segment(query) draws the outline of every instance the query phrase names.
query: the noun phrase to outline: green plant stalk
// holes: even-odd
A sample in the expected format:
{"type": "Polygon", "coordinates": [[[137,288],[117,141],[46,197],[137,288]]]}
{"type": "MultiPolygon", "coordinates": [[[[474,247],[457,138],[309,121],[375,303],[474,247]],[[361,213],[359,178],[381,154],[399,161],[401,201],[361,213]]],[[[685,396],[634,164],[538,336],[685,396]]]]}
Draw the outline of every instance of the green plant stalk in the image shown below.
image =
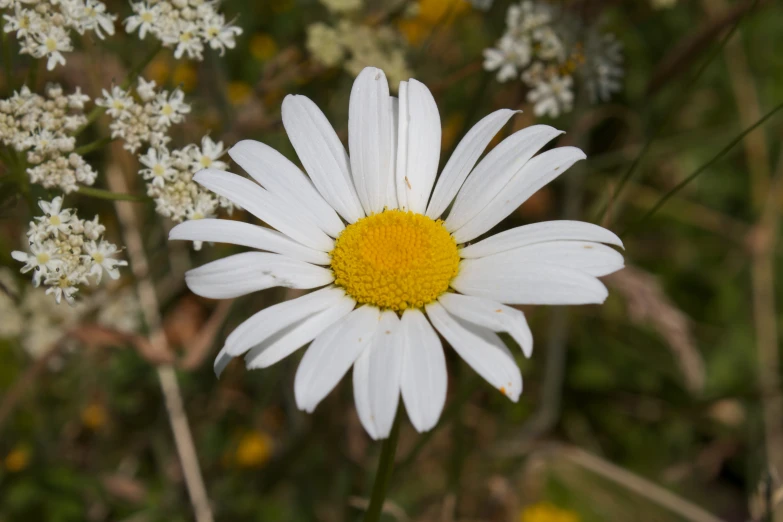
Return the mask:
{"type": "Polygon", "coordinates": [[[117,193],[102,189],[92,187],[80,186],[77,193],[82,195],[99,199],[118,201],[145,202],[149,201],[150,197],[144,195],[121,193],[117,193]]]}
{"type": "Polygon", "coordinates": [[[391,432],[388,438],[383,441],[379,463],[374,482],[369,505],[364,518],[364,522],[377,522],[379,521],[390,480],[393,473],[396,450],[399,435],[401,414],[398,410],[391,432]]]}
{"type": "Polygon", "coordinates": [[[0,30],[0,42],[2,45],[2,54],[4,71],[6,76],[7,85],[12,92],[15,86],[14,85],[12,73],[12,65],[11,44],[8,38],[8,36],[4,29],[4,23],[3,26],[0,30]]]}
{"type": "Polygon", "coordinates": [[[681,105],[681,102],[687,99],[703,73],[713,61],[723,50],[740,25],[743,19],[756,8],[759,0],[755,0],[750,9],[736,20],[730,31],[725,35],[718,46],[703,63],[677,98],[674,105],[666,114],[663,120],[656,126],[639,153],[625,172],[616,188],[596,216],[596,220],[600,222],[604,220],[608,211],[619,198],[628,182],[662,129],[676,111],[675,108],[681,105]]]}
{"type": "MultiPolygon", "coordinates": [[[[158,43],[154,47],[149,54],[145,56],[145,58],[132,68],[125,79],[120,86],[123,89],[128,89],[132,83],[138,77],[141,72],[154,58],[162,48],[162,44],[158,43]]],[[[94,122],[106,111],[105,107],[95,106],[88,115],[85,123],[74,132],[73,136],[77,136],[82,132],[90,125],[94,122]]]]}
{"type": "Polygon", "coordinates": [[[114,139],[110,137],[104,137],[97,140],[79,147],[73,150],[73,152],[81,156],[85,155],[91,152],[99,149],[111,143],[114,139]]]}
{"type": "Polygon", "coordinates": [[[769,119],[776,113],[783,108],[783,102],[775,107],[755,123],[746,129],[737,136],[728,144],[715,156],[697,169],[672,189],[661,197],[658,202],[633,225],[629,227],[619,235],[624,236],[630,231],[638,227],[653,215],[673,196],[702,173],[718,161],[749,134],[769,119]]]}

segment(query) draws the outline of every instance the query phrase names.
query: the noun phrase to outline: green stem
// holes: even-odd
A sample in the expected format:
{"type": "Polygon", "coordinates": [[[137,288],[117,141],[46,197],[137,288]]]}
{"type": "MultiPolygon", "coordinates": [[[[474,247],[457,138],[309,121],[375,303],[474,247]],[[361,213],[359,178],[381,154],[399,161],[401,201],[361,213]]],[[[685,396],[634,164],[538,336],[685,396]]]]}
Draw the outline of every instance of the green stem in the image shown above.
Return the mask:
{"type": "Polygon", "coordinates": [[[84,186],[80,186],[78,190],[78,194],[99,199],[118,201],[147,202],[150,198],[145,195],[115,193],[107,190],[84,186]]]}
{"type": "Polygon", "coordinates": [[[107,145],[113,141],[113,138],[109,137],[104,137],[85,145],[76,148],[73,152],[77,154],[82,156],[107,145]]]}
{"type": "Polygon", "coordinates": [[[760,126],[769,119],[776,113],[783,108],[783,102],[775,107],[755,123],[746,129],[737,136],[715,156],[696,170],[663,196],[660,199],[644,216],[633,225],[625,230],[620,236],[624,236],[630,231],[638,227],[653,215],[674,195],[728,153],[731,149],[746,137],[750,133],[760,126]]]}
{"type": "MultiPolygon", "coordinates": [[[[150,63],[162,48],[162,44],[158,43],[145,58],[130,70],[127,77],[120,86],[124,90],[128,89],[147,65],[150,63]]],[[[74,132],[73,136],[77,136],[102,115],[106,111],[105,107],[95,106],[88,115],[85,123],[74,132]]]]}
{"type": "Polygon", "coordinates": [[[0,38],[1,38],[0,42],[2,45],[2,54],[4,71],[6,76],[6,82],[9,92],[15,91],[12,72],[12,63],[11,44],[3,25],[0,29],[1,34],[0,38]]]}
{"type": "Polygon", "coordinates": [[[393,472],[396,449],[399,436],[401,413],[398,411],[389,437],[383,441],[379,463],[373,487],[369,505],[364,518],[364,522],[375,522],[379,521],[390,480],[393,472]]]}

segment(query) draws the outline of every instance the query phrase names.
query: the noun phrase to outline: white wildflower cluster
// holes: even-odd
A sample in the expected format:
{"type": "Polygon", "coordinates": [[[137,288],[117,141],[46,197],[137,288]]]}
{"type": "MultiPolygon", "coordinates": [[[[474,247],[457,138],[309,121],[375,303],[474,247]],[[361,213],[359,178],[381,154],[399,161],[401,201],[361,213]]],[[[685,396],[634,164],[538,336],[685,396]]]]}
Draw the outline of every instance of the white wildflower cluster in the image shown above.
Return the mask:
{"type": "Polygon", "coordinates": [[[358,10],[362,7],[362,0],[321,0],[321,3],[331,11],[335,13],[339,13],[358,10]]]}
{"type": "Polygon", "coordinates": [[[116,16],[106,12],[105,3],[95,0],[0,0],[0,9],[11,11],[4,15],[4,32],[14,32],[20,43],[20,53],[28,54],[37,59],[47,58],[47,69],[52,71],[58,64],[63,66],[66,62],[64,53],[74,50],[70,31],[76,31],[80,36],[90,32],[103,39],[105,34],[113,35],[116,16]]]}
{"type": "Polygon", "coordinates": [[[154,81],[147,81],[140,77],[134,94],[115,85],[110,91],[103,89],[103,97],[95,99],[96,105],[107,108],[107,113],[112,119],[110,126],[112,138],[121,138],[127,151],[135,152],[145,142],[157,147],[164,147],[169,140],[168,130],[171,125],[182,122],[191,109],[190,105],[184,102],[184,94],[179,88],[172,91],[156,90],[154,81]]]}
{"type": "Polygon", "coordinates": [[[578,19],[554,4],[526,0],[509,7],[506,18],[506,31],[494,47],[484,50],[484,68],[489,71],[496,71],[498,82],[520,79],[528,88],[527,100],[534,105],[535,115],[556,117],[571,110],[574,102],[574,77],[579,76],[587,86],[588,93],[593,102],[608,100],[611,94],[621,89],[623,76],[621,46],[612,35],[598,33],[594,27],[583,27],[578,19]]]}
{"type": "Polygon", "coordinates": [[[8,99],[0,101],[0,143],[12,148],[18,152],[26,152],[26,161],[31,165],[27,170],[31,182],[40,184],[46,188],[58,188],[67,193],[77,190],[78,184],[91,185],[95,182],[96,173],[75,150],[75,142],[74,131],[87,122],[84,112],[84,105],[90,98],[82,93],[78,87],[72,94],[64,94],[60,85],[50,84],[45,88],[45,97],[34,93],[25,86],[8,99]]]}
{"type": "Polygon", "coordinates": [[[227,164],[218,159],[226,152],[221,141],[216,143],[207,136],[203,137],[200,145],[190,144],[180,149],[170,151],[168,144],[171,139],[168,133],[171,125],[181,123],[190,111],[190,106],[184,100],[184,93],[177,88],[172,92],[156,89],[156,83],[140,78],[134,93],[115,87],[109,92],[104,90],[102,98],[96,100],[96,104],[107,108],[107,113],[113,120],[110,126],[112,137],[123,139],[125,148],[133,152],[145,145],[144,152],[137,157],[143,166],[140,173],[147,182],[147,194],[155,200],[157,213],[178,222],[188,219],[198,219],[215,216],[218,208],[233,209],[230,202],[207,191],[191,180],[193,176],[199,170],[210,167],[221,169],[227,168],[227,164]]]}
{"type": "Polygon", "coordinates": [[[31,223],[27,235],[29,246],[29,252],[19,251],[12,252],[13,259],[25,264],[20,271],[25,274],[33,270],[33,286],[37,287],[42,284],[47,287],[46,294],[53,294],[58,305],[64,297],[69,304],[74,304],[74,296],[80,285],[99,284],[104,271],[113,279],[119,279],[118,267],[127,265],[126,261],[113,258],[118,251],[117,246],[102,238],[105,228],[101,225],[97,216],[91,221],[79,219],[72,209],[62,209],[63,199],[56,196],[51,202],[40,201],[39,206],[45,215],[36,217],[31,223]]]}
{"type": "MultiPolygon", "coordinates": [[[[193,175],[204,168],[226,169],[228,165],[219,159],[225,152],[222,142],[215,142],[205,135],[200,145],[190,144],[181,149],[170,151],[165,147],[150,147],[145,154],[139,156],[139,160],[145,168],[139,172],[147,182],[147,194],[155,200],[157,212],[175,222],[193,219],[201,219],[215,216],[219,207],[226,208],[229,212],[233,209],[231,203],[224,198],[219,197],[192,181],[193,175]]],[[[199,249],[201,244],[196,243],[194,248],[199,249]]]]}
{"type": "Polygon", "coordinates": [[[307,28],[307,48],[315,60],[325,66],[330,67],[342,66],[350,75],[357,76],[366,66],[373,66],[384,70],[392,85],[397,85],[401,81],[407,80],[412,75],[406,59],[406,49],[404,41],[400,34],[389,26],[372,26],[359,23],[343,18],[334,27],[318,21],[307,28]]]}
{"type": "Polygon", "coordinates": [[[165,46],[174,48],[174,57],[179,60],[185,53],[189,59],[203,60],[203,51],[206,45],[215,50],[219,50],[222,57],[226,48],[233,49],[236,44],[235,40],[242,32],[241,28],[226,22],[224,15],[217,11],[219,2],[212,0],[146,0],[142,1],[130,1],[134,14],[124,21],[126,31],[132,33],[138,30],[139,38],[144,39],[149,32],[165,46]]]}
{"type": "MultiPolygon", "coordinates": [[[[88,318],[92,310],[97,309],[97,314],[94,319],[100,325],[125,333],[134,333],[141,330],[140,305],[134,293],[130,289],[95,296],[89,300],[80,300],[72,306],[58,306],[46,293],[43,289],[17,285],[13,275],[8,269],[0,267],[0,339],[10,339],[18,341],[22,347],[32,359],[38,359],[45,355],[62,339],[66,332],[88,318]]],[[[54,370],[63,365],[62,357],[50,360],[50,365],[54,370]]],[[[72,345],[68,343],[65,350],[72,349],[72,345]]]]}

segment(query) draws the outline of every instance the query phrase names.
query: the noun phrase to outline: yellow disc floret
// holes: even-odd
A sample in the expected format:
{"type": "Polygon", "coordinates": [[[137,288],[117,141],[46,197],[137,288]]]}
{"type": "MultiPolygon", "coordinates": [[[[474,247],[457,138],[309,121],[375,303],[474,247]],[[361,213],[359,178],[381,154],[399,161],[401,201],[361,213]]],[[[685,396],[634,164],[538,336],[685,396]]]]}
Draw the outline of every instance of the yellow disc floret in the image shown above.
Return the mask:
{"type": "Polygon", "coordinates": [[[457,274],[460,259],[456,243],[440,221],[435,221],[424,215],[398,210],[388,210],[361,219],[345,228],[336,241],[332,256],[331,266],[335,277],[335,284],[341,287],[358,302],[398,311],[410,308],[420,308],[433,301],[448,289],[450,282],[457,274]]]}

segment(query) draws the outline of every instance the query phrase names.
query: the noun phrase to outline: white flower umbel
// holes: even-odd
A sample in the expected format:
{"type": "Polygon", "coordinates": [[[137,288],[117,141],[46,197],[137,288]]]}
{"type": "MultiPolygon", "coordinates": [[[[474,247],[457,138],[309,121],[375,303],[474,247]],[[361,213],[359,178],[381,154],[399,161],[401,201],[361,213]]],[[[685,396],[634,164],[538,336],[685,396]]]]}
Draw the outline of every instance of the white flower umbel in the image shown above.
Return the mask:
{"type": "Polygon", "coordinates": [[[0,7],[8,11],[4,15],[4,32],[15,33],[20,45],[20,53],[47,59],[47,69],[52,70],[58,65],[63,65],[67,62],[64,54],[73,50],[71,30],[81,35],[91,32],[102,39],[107,35],[113,35],[116,15],[107,13],[105,4],[96,0],[58,0],[54,1],[26,0],[6,0],[0,3],[0,7]]]}
{"type": "Polygon", "coordinates": [[[12,258],[24,264],[21,273],[33,272],[33,285],[36,287],[42,284],[47,287],[46,293],[54,295],[55,301],[59,304],[63,298],[70,304],[74,304],[74,296],[80,285],[98,284],[104,271],[113,279],[119,279],[119,267],[128,265],[126,261],[116,259],[117,247],[101,237],[105,230],[96,217],[93,222],[82,220],[70,209],[62,209],[63,199],[57,196],[50,202],[40,201],[39,205],[44,214],[35,218],[28,231],[29,252],[19,251],[12,252],[12,258]]]}
{"type": "MultiPolygon", "coordinates": [[[[177,223],[189,219],[201,219],[214,217],[220,207],[230,211],[234,208],[228,199],[218,196],[206,190],[193,181],[193,175],[203,168],[227,169],[227,164],[219,159],[225,152],[222,142],[215,142],[205,135],[200,145],[191,144],[181,149],[169,152],[165,147],[151,148],[138,158],[146,168],[139,173],[148,181],[147,194],[155,200],[157,212],[177,223]]],[[[196,242],[196,249],[200,248],[200,242],[196,242]]]]}
{"type": "Polygon", "coordinates": [[[92,185],[96,178],[96,172],[81,156],[75,153],[75,142],[74,131],[87,122],[84,112],[84,105],[90,99],[77,88],[74,93],[66,95],[58,84],[50,84],[45,88],[45,97],[32,92],[26,86],[7,100],[0,100],[0,143],[10,147],[19,152],[26,152],[26,160],[31,165],[27,170],[31,182],[39,184],[46,188],[58,188],[66,193],[78,190],[79,184],[92,185]]]}
{"type": "Polygon", "coordinates": [[[405,56],[406,48],[402,36],[389,26],[373,26],[356,23],[348,19],[341,19],[334,27],[318,22],[308,26],[306,47],[316,61],[327,67],[341,66],[349,73],[354,76],[370,64],[375,65],[385,70],[393,83],[397,83],[409,77],[411,73],[405,56]]]}
{"type": "Polygon", "coordinates": [[[484,50],[484,70],[495,72],[499,82],[521,79],[528,89],[527,100],[532,103],[536,116],[547,115],[553,118],[572,110],[574,98],[574,78],[581,79],[586,86],[590,98],[593,103],[609,100],[611,94],[621,90],[623,76],[621,46],[612,35],[603,33],[593,26],[585,26],[582,19],[561,6],[539,1],[526,0],[509,7],[506,18],[506,30],[495,46],[484,50]]]}
{"type": "Polygon", "coordinates": [[[149,144],[155,147],[164,147],[169,141],[168,131],[172,124],[177,124],[182,122],[191,109],[184,101],[184,93],[179,89],[175,89],[171,92],[156,89],[155,81],[146,82],[143,78],[139,78],[136,90],[137,98],[130,90],[126,90],[114,85],[111,90],[103,89],[103,97],[95,99],[95,104],[106,108],[108,114],[112,119],[110,126],[112,138],[123,139],[125,149],[134,152],[144,144],[149,144]]]}
{"type": "Polygon", "coordinates": [[[529,197],[585,156],[580,149],[565,146],[537,153],[562,132],[543,124],[529,127],[510,135],[479,161],[486,146],[516,112],[500,109],[481,120],[460,142],[438,178],[441,126],[438,109],[428,88],[413,78],[399,85],[399,99],[390,96],[384,71],[367,67],[356,79],[349,99],[348,153],[324,114],[305,96],[287,96],[282,105],[282,122],[307,174],[266,144],[243,140],[228,152],[253,180],[212,168],[196,173],[195,182],[235,203],[275,229],[235,221],[210,219],[182,223],[171,230],[170,239],[231,243],[256,249],[218,260],[188,272],[185,280],[192,291],[207,298],[228,299],[275,286],[320,290],[264,309],[249,318],[229,335],[214,365],[219,375],[233,357],[244,356],[248,368],[267,368],[312,341],[296,373],[294,388],[297,405],[310,413],[353,366],[354,395],[361,423],[373,438],[387,438],[401,395],[412,423],[420,431],[430,430],[438,421],[447,393],[447,369],[438,331],[461,357],[495,388],[515,402],[522,391],[522,378],[514,356],[495,332],[507,332],[529,357],[534,343],[523,313],[507,305],[530,304],[557,305],[603,303],[608,291],[598,278],[624,267],[623,255],[604,244],[623,245],[615,234],[594,224],[572,221],[552,221],[514,228],[468,245],[497,225],[529,197]]]}
{"type": "Polygon", "coordinates": [[[139,37],[144,40],[149,33],[164,45],[173,49],[176,60],[186,56],[190,59],[202,60],[204,48],[208,46],[223,55],[226,48],[232,49],[236,46],[235,38],[242,34],[242,29],[225,21],[225,16],[217,11],[220,2],[199,0],[148,0],[144,1],[131,1],[131,7],[134,14],[124,21],[126,31],[130,33],[138,31],[139,37]]]}

